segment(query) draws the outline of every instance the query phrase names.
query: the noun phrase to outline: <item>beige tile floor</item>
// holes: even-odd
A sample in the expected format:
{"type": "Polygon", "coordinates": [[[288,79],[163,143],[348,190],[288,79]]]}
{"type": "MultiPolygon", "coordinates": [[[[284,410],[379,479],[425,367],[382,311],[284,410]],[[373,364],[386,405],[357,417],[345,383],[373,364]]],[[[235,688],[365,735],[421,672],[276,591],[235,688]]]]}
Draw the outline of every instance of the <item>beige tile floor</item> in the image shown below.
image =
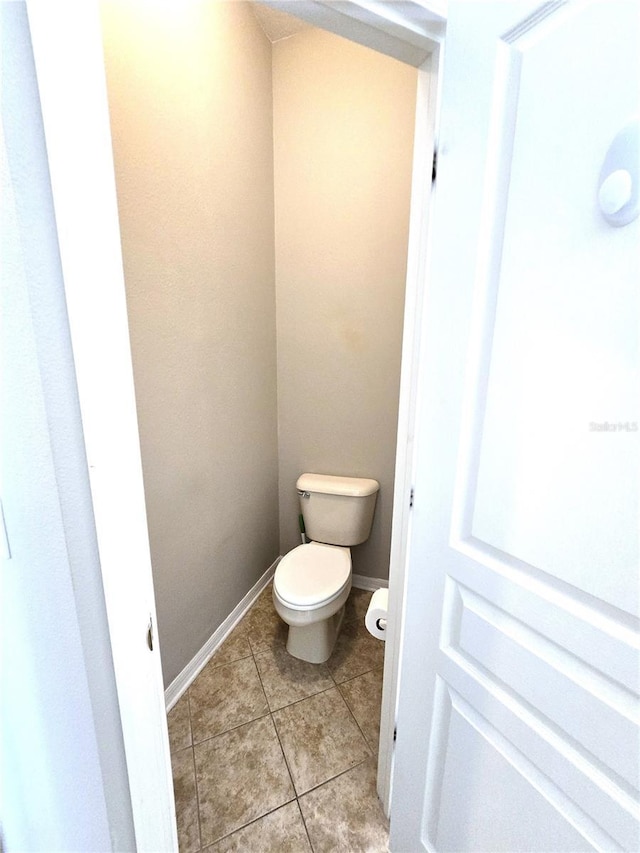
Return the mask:
{"type": "Polygon", "coordinates": [[[286,653],[286,628],[273,609],[269,585],[168,715],[178,826],[180,853],[243,851],[248,852],[376,853],[387,850],[388,825],[376,795],[375,784],[382,680],[383,644],[368,634],[362,620],[372,593],[353,589],[346,607],[345,621],[334,652],[326,664],[315,665],[296,660],[286,653]]]}

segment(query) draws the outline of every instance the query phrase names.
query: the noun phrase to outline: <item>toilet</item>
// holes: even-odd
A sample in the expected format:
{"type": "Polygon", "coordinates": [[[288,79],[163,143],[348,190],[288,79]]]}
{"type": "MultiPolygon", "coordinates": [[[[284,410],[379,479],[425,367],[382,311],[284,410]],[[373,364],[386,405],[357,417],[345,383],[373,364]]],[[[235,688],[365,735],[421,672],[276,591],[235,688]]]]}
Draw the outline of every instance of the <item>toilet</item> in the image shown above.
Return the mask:
{"type": "Polygon", "coordinates": [[[311,541],[295,548],[284,556],[276,568],[273,586],[273,602],[277,613],[289,627],[286,649],[292,656],[311,663],[322,663],[331,656],[343,620],[345,604],[351,589],[352,569],[350,548],[367,540],[371,529],[379,483],[373,479],[306,473],[297,478],[297,487],[306,533],[311,541]]]}

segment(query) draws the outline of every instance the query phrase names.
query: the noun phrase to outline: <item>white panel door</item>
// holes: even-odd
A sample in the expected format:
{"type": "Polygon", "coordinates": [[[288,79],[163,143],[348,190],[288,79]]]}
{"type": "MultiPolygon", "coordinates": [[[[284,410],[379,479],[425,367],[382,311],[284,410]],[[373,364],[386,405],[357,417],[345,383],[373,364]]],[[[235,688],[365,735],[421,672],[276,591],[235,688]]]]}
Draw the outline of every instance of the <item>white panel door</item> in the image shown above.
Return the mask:
{"type": "Polygon", "coordinates": [[[430,272],[427,285],[414,506],[410,538],[391,826],[392,851],[571,851],[640,849],[639,561],[638,552],[640,219],[616,228],[606,220],[599,206],[600,173],[609,147],[620,130],[640,112],[640,5],[634,0],[570,0],[566,2],[453,2],[449,4],[430,272]]]}

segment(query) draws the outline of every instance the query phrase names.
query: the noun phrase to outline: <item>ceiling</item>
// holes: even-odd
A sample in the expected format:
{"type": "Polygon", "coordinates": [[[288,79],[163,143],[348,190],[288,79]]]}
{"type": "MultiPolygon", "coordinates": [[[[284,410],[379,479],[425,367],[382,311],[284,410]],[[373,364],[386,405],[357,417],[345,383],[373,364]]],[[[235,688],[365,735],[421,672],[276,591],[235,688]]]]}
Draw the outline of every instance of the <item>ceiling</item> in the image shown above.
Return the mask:
{"type": "Polygon", "coordinates": [[[311,25],[289,14],[273,9],[258,2],[252,2],[251,5],[254,13],[260,25],[267,37],[272,43],[291,36],[305,29],[311,28],[311,25]]]}

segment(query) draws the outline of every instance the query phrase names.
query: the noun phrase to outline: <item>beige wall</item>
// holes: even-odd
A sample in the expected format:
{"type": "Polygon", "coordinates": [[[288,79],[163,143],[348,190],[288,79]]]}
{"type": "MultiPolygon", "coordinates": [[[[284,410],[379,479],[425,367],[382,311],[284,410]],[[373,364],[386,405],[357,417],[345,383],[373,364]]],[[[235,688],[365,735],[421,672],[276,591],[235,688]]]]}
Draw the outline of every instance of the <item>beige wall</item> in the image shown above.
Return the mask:
{"type": "Polygon", "coordinates": [[[103,28],[128,305],[150,537],[165,681],[170,683],[278,555],[276,360],[274,284],[271,48],[249,8],[243,3],[145,4],[107,2],[103,6],[103,28]]]}
{"type": "Polygon", "coordinates": [[[303,471],[374,477],[382,483],[370,541],[353,550],[354,572],[374,577],[388,578],[410,189],[417,70],[321,30],[308,30],[273,45],[276,278],[277,307],[280,506],[280,544],[282,554],[299,544],[296,478],[303,471]]]}

